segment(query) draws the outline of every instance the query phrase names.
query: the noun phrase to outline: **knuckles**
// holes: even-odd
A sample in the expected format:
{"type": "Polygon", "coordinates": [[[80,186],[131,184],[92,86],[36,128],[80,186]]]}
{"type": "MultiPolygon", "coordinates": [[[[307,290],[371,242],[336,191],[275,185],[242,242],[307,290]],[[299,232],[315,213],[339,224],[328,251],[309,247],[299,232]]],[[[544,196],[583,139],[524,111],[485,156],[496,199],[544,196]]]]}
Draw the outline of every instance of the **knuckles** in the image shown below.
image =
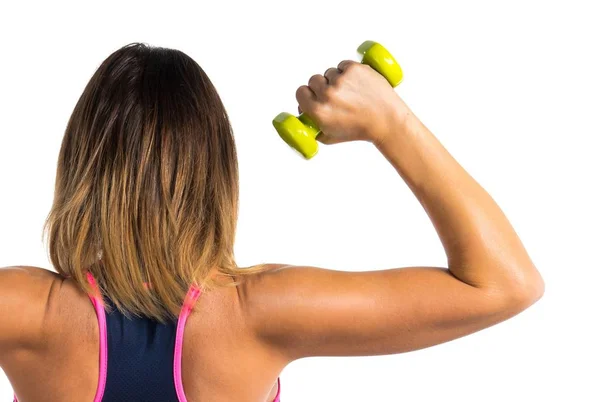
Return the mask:
{"type": "Polygon", "coordinates": [[[320,74],[315,74],[311,76],[308,82],[309,82],[309,87],[312,84],[316,83],[320,81],[322,77],[320,74]]]}
{"type": "Polygon", "coordinates": [[[299,102],[303,101],[305,96],[306,96],[306,92],[308,89],[308,87],[304,85],[303,85],[299,87],[298,87],[295,94],[296,98],[298,101],[299,102]]]}
{"type": "Polygon", "coordinates": [[[334,99],[336,96],[339,90],[339,85],[340,85],[339,81],[334,82],[334,83],[327,86],[323,89],[322,94],[325,99],[334,99]]]}

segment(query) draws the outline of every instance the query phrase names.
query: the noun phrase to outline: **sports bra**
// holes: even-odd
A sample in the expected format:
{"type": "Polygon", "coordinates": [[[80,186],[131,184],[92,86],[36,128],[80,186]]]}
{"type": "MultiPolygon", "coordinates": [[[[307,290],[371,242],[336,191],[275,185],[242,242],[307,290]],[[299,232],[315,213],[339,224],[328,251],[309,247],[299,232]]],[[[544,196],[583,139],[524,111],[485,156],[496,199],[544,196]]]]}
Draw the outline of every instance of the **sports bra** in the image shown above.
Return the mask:
{"type": "MultiPolygon", "coordinates": [[[[110,312],[106,313],[95,278],[88,271],[87,278],[94,292],[89,297],[94,307],[98,321],[100,340],[100,364],[98,384],[93,402],[135,401],[154,402],[187,402],[182,383],[181,368],[183,337],[185,325],[194,305],[201,293],[201,289],[195,286],[189,288],[177,321],[163,324],[151,319],[142,317],[126,317],[117,309],[109,298],[105,298],[105,302],[111,307],[110,312]]],[[[273,402],[280,402],[280,379],[278,378],[278,392],[273,402]]],[[[18,402],[16,395],[13,402],[18,402]]]]}

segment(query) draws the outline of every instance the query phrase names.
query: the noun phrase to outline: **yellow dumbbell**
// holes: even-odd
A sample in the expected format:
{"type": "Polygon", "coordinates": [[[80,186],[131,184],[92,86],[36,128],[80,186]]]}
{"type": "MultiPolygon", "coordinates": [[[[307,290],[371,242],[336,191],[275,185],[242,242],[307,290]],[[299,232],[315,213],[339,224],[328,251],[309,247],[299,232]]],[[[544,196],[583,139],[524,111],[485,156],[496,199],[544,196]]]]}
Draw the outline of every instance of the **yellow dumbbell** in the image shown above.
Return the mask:
{"type": "MultiPolygon", "coordinates": [[[[294,149],[307,159],[312,158],[318,151],[318,145],[316,138],[320,133],[318,126],[304,113],[297,116],[284,112],[273,118],[273,125],[283,140],[294,149]]],[[[385,77],[392,87],[396,87],[402,80],[403,74],[401,67],[387,49],[378,43],[371,41],[365,41],[357,49],[358,53],[364,55],[360,63],[368,65],[385,77]]]]}

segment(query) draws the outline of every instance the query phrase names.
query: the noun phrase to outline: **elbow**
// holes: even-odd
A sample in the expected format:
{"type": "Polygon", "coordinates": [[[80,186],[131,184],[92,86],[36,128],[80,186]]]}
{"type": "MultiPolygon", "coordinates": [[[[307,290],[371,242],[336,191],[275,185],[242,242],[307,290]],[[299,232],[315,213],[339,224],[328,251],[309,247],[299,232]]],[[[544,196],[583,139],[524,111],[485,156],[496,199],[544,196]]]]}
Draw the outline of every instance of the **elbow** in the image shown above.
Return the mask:
{"type": "Polygon", "coordinates": [[[535,285],[534,289],[532,290],[532,294],[534,298],[534,302],[539,300],[544,295],[545,289],[545,283],[542,277],[538,273],[538,278],[535,285]]]}
{"type": "Polygon", "coordinates": [[[536,271],[536,275],[521,282],[519,285],[508,291],[510,301],[512,305],[520,311],[527,309],[541,299],[545,291],[545,283],[539,272],[536,271]]]}

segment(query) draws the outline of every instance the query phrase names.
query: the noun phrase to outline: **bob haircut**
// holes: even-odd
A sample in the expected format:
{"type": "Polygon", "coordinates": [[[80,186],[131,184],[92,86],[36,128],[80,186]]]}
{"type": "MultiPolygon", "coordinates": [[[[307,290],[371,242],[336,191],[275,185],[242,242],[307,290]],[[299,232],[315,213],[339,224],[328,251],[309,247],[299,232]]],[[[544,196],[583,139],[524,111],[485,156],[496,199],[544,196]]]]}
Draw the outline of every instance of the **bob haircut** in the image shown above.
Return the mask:
{"type": "Polygon", "coordinates": [[[244,269],[237,266],[233,251],[238,211],[239,188],[237,155],[232,129],[225,109],[215,88],[201,67],[182,51],[135,42],[126,45],[112,53],[95,72],[80,97],[68,122],[58,158],[53,204],[44,224],[42,239],[47,234],[50,259],[59,274],[74,281],[86,292],[92,291],[86,280],[87,271],[95,277],[103,297],[107,295],[124,314],[149,317],[161,322],[176,318],[191,284],[206,291],[217,286],[239,285],[235,277],[256,273],[265,269],[266,263],[244,269]],[[234,280],[217,281],[212,272],[224,277],[234,280]]]}

